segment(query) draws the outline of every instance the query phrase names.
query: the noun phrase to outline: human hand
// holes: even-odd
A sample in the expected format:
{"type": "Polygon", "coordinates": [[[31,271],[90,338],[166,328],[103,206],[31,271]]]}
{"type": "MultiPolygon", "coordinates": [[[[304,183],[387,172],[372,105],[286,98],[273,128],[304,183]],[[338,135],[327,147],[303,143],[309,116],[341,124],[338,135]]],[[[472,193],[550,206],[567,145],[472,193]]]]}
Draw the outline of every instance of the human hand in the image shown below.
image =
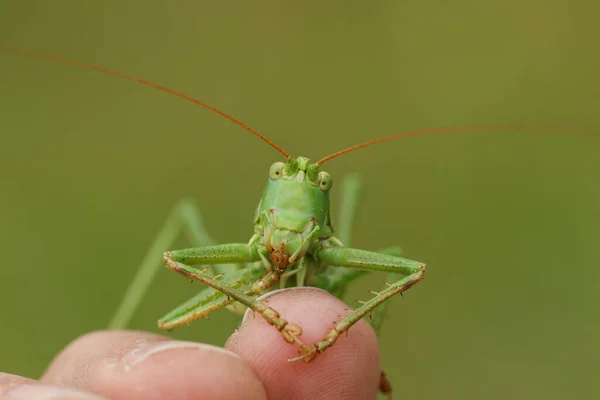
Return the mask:
{"type": "MultiPolygon", "coordinates": [[[[380,376],[380,363],[377,339],[371,327],[364,321],[360,321],[351,328],[348,336],[342,334],[335,345],[309,363],[301,362],[289,363],[287,359],[297,356],[297,347],[284,341],[275,328],[267,324],[262,317],[248,312],[239,330],[229,338],[224,349],[205,344],[177,341],[153,333],[130,331],[102,331],[86,334],[68,345],[53,361],[39,382],[18,376],[0,373],[0,400],[51,400],[65,399],[90,400],[94,399],[135,400],[167,399],[172,400],[204,399],[284,400],[325,399],[363,400],[376,398],[380,376]]],[[[283,318],[302,327],[303,331],[301,339],[307,343],[319,342],[340,318],[347,313],[348,306],[327,292],[310,288],[296,288],[273,292],[265,297],[269,305],[281,313],[283,318]]]]}

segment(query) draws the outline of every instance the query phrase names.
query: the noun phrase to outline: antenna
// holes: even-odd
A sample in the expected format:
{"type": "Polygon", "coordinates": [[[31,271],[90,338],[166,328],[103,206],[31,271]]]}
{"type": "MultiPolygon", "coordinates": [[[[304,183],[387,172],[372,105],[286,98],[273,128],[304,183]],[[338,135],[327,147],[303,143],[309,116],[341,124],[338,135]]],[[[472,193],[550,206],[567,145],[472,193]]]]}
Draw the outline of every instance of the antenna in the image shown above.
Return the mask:
{"type": "Polygon", "coordinates": [[[26,55],[84,68],[90,70],[99,72],[142,84],[171,94],[196,104],[217,114],[229,120],[250,132],[267,143],[283,155],[287,160],[291,156],[279,146],[266,137],[259,133],[255,130],[231,116],[209,105],[185,94],[163,86],[143,79],[121,73],[100,67],[56,56],[47,54],[32,50],[18,48],[6,45],[0,43],[0,48],[9,52],[26,55]]]}
{"type": "MultiPolygon", "coordinates": [[[[499,124],[495,125],[476,125],[454,126],[424,129],[404,132],[381,138],[376,139],[343,149],[327,156],[316,162],[319,167],[326,162],[341,155],[366,147],[376,144],[402,138],[430,134],[438,134],[462,132],[489,131],[508,131],[530,133],[542,133],[546,134],[552,130],[558,131],[559,130],[564,132],[568,128],[557,128],[556,126],[525,124],[499,124]]],[[[574,129],[572,127],[568,129],[574,129]]]]}

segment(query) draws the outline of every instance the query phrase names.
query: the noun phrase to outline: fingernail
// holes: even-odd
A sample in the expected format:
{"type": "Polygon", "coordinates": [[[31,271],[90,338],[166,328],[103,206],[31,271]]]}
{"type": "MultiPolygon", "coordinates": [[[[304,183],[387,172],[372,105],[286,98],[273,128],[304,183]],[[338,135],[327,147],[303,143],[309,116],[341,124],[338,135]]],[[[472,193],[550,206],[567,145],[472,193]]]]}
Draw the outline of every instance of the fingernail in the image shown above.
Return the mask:
{"type": "Polygon", "coordinates": [[[183,349],[208,351],[217,352],[238,358],[240,358],[237,354],[216,346],[201,343],[182,341],[167,341],[158,343],[141,345],[134,348],[124,355],[121,361],[124,367],[125,371],[130,371],[135,365],[139,364],[150,357],[160,353],[164,353],[170,351],[183,349]]]}
{"type": "Polygon", "coordinates": [[[40,384],[33,384],[21,386],[6,393],[3,398],[7,400],[106,400],[104,397],[82,392],[72,389],[40,384]]]}

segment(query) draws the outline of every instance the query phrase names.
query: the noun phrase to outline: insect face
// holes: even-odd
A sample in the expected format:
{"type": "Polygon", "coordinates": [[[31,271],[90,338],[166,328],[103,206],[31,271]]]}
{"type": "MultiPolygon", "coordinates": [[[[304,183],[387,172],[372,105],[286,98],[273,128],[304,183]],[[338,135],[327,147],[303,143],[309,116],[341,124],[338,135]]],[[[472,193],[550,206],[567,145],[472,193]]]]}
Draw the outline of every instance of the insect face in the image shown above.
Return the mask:
{"type": "Polygon", "coordinates": [[[305,157],[299,157],[295,159],[290,158],[285,162],[277,162],[272,165],[269,172],[269,178],[258,211],[256,231],[264,236],[265,246],[269,252],[271,260],[275,268],[284,270],[291,264],[305,255],[314,240],[327,238],[332,232],[329,213],[330,208],[329,197],[329,190],[332,185],[331,177],[316,164],[311,164],[309,159],[305,157]]]}

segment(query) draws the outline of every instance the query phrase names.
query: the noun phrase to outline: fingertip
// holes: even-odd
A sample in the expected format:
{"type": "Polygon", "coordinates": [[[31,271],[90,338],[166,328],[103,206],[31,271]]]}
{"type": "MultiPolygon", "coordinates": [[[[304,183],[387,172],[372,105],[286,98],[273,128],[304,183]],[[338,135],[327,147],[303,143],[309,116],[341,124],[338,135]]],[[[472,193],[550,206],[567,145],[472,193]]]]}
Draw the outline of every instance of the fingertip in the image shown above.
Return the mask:
{"type": "MultiPolygon", "coordinates": [[[[240,355],[263,383],[269,398],[320,399],[342,398],[347,399],[376,399],[380,375],[380,362],[377,338],[371,326],[364,320],[359,321],[337,339],[335,344],[310,363],[299,362],[289,363],[288,358],[298,357],[297,346],[284,341],[280,333],[258,314],[250,311],[245,316],[241,326],[229,339],[225,347],[240,355]]],[[[325,335],[343,318],[351,313],[351,308],[337,298],[325,291],[315,288],[302,287],[272,292],[261,298],[287,321],[300,326],[303,331],[299,339],[308,344],[313,344],[324,339],[325,335]]]]}

